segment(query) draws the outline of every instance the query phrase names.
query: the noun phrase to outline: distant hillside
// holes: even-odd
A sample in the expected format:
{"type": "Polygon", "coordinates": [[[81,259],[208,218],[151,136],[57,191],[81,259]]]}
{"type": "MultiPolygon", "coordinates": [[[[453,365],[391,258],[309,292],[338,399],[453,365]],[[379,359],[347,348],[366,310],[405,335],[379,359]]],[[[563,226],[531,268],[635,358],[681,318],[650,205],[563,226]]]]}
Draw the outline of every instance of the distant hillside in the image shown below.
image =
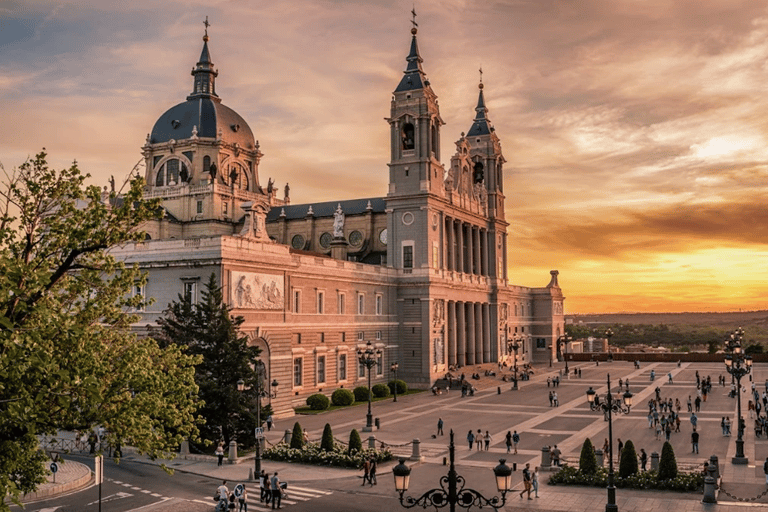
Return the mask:
{"type": "Polygon", "coordinates": [[[565,315],[566,323],[582,324],[610,324],[673,325],[708,326],[730,330],[741,326],[746,329],[750,326],[768,328],[768,310],[756,311],[712,313],[622,313],[565,315]]]}

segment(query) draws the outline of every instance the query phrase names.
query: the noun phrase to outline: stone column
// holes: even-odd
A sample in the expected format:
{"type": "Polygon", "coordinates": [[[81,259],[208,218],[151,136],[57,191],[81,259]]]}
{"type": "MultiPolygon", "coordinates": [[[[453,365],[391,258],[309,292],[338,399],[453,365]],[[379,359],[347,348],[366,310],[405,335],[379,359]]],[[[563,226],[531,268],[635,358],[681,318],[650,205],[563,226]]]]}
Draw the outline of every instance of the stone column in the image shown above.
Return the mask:
{"type": "Polygon", "coordinates": [[[491,341],[492,332],[490,318],[490,305],[485,302],[482,306],[483,328],[483,362],[492,362],[491,341]]]}
{"type": "Polygon", "coordinates": [[[482,274],[481,263],[481,250],[480,227],[473,227],[474,251],[474,272],[477,276],[482,274]]]}
{"type": "Polygon", "coordinates": [[[463,223],[459,222],[457,224],[457,235],[458,233],[457,242],[457,259],[458,257],[457,266],[457,270],[462,273],[466,272],[465,271],[464,256],[464,230],[463,223]]]}
{"type": "Polygon", "coordinates": [[[474,303],[465,303],[467,311],[467,332],[466,363],[468,365],[472,365],[477,363],[475,358],[476,354],[476,321],[474,303]]]}
{"type": "Polygon", "coordinates": [[[457,341],[456,302],[454,301],[448,301],[447,306],[447,313],[446,332],[448,339],[447,341],[448,345],[448,365],[457,365],[457,341]]]}
{"type": "Polygon", "coordinates": [[[466,224],[467,236],[467,270],[466,270],[468,274],[474,274],[474,234],[474,227],[470,224],[466,224]]]}
{"type": "Polygon", "coordinates": [[[466,365],[466,319],[465,314],[466,310],[464,302],[459,301],[455,303],[456,315],[456,330],[457,346],[456,351],[457,365],[464,366],[466,365]]]}
{"type": "Polygon", "coordinates": [[[452,252],[453,228],[453,222],[450,217],[446,216],[444,221],[445,243],[445,266],[446,270],[453,270],[452,252]]]}
{"type": "Polygon", "coordinates": [[[484,327],[482,307],[482,303],[474,303],[475,327],[475,363],[478,364],[486,362],[483,357],[483,351],[485,335],[484,331],[484,327]]]}

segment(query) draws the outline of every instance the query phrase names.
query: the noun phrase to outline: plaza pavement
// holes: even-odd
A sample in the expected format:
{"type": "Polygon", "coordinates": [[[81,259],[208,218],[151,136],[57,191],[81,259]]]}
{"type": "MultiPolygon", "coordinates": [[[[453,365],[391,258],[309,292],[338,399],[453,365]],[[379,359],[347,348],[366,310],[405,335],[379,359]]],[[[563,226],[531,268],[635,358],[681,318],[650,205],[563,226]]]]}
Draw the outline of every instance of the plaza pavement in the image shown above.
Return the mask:
{"type": "MultiPolygon", "coordinates": [[[[767,490],[761,465],[768,455],[768,439],[756,439],[745,407],[751,394],[749,378],[742,379],[747,391],[742,396],[742,405],[747,422],[745,433],[745,454],[749,459],[749,465],[736,466],[730,462],[735,453],[735,437],[721,436],[720,420],[723,415],[736,419],[736,400],[727,397],[729,388],[715,385],[721,373],[731,380],[721,363],[642,363],[639,370],[628,362],[570,364],[570,369],[581,368],[581,377],[562,377],[558,389],[560,407],[549,407],[546,378],[556,376],[562,367],[538,368],[531,381],[519,381],[519,391],[512,390],[512,384],[497,377],[484,377],[474,383],[479,389],[474,396],[461,397],[460,391],[452,391],[436,396],[429,392],[398,397],[398,403],[389,400],[373,403],[373,415],[381,420],[381,429],[373,433],[378,447],[383,441],[398,455],[410,456],[413,439],[419,439],[423,463],[407,463],[412,466],[411,489],[414,495],[436,485],[439,476],[448,471],[442,464],[447,455],[448,431],[455,430],[457,472],[467,480],[467,485],[492,495],[490,469],[502,458],[518,465],[514,480],[516,489],[522,488],[520,471],[525,464],[541,465],[541,446],[558,444],[565,459],[576,462],[584,439],[589,436],[595,446],[602,446],[608,427],[600,413],[590,411],[586,404],[586,391],[590,386],[601,395],[606,391],[606,373],[610,372],[614,393],[619,379],[630,381],[634,405],[630,414],[613,416],[614,447],[618,439],[633,441],[638,452],[643,447],[648,454],[660,452],[664,441],[655,441],[655,431],[647,425],[647,403],[659,385],[662,397],[679,398],[682,404],[681,433],[673,433],[671,439],[679,465],[700,465],[713,454],[719,458],[724,491],[748,501],[736,501],[720,491],[717,504],[701,504],[701,493],[679,493],[617,489],[617,502],[621,511],[729,511],[768,506],[768,496],[749,501],[767,490]],[[704,378],[712,376],[713,390],[699,412],[700,455],[691,454],[690,434],[692,429],[686,405],[688,394],[695,398],[695,370],[704,378]],[[491,432],[492,440],[489,451],[468,450],[465,434],[471,429],[491,432]],[[508,430],[517,430],[521,437],[517,455],[506,453],[504,437],[508,430]],[[445,436],[435,437],[438,417],[444,420],[445,436]],[[652,368],[657,374],[653,383],[648,377],[652,368]],[[673,383],[668,382],[668,372],[673,374],[673,383]]],[[[572,511],[595,511],[605,509],[606,489],[546,485],[547,473],[541,473],[540,499],[528,501],[510,493],[505,510],[572,511]]],[[[279,442],[284,431],[298,421],[313,440],[319,439],[325,424],[330,422],[337,440],[346,441],[352,428],[359,429],[365,445],[370,434],[362,432],[367,407],[358,406],[322,414],[278,420],[272,430],[266,434],[268,444],[279,442]]],[[[264,460],[262,466],[269,471],[278,471],[285,481],[317,486],[319,481],[329,488],[342,488],[351,480],[358,482],[359,471],[331,468],[319,468],[264,460]]],[[[175,459],[167,464],[176,470],[233,481],[247,481],[253,457],[217,468],[214,457],[196,456],[188,460],[175,459]]],[[[380,466],[378,493],[396,495],[390,472],[394,462],[380,466]]],[[[754,365],[753,376],[761,393],[768,378],[768,365],[754,365]]],[[[136,454],[125,454],[128,460],[153,463],[136,454]]],[[[472,373],[474,367],[466,367],[465,372],[472,373]]]]}

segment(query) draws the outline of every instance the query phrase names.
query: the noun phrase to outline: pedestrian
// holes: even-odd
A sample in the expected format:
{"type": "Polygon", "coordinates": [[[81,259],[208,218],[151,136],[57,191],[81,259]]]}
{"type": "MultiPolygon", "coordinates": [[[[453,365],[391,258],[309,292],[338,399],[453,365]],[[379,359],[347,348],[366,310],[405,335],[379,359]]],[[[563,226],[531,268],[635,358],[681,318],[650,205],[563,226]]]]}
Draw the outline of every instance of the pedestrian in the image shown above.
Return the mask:
{"type": "Polygon", "coordinates": [[[281,509],[281,483],[278,476],[278,472],[276,470],[272,478],[271,477],[270,485],[272,493],[272,504],[271,509],[276,509],[274,508],[281,509]]]}
{"type": "Polygon", "coordinates": [[[649,429],[653,427],[653,423],[654,423],[653,419],[653,415],[652,412],[649,412],[647,416],[648,423],[649,425],[649,429]]]}
{"type": "Polygon", "coordinates": [[[222,466],[223,462],[224,454],[223,443],[220,442],[218,446],[215,451],[215,455],[217,456],[218,460],[218,467],[222,466]]]}
{"type": "Polygon", "coordinates": [[[309,443],[309,437],[307,429],[303,430],[303,442],[306,446],[307,443],[309,443]]]}
{"type": "Polygon", "coordinates": [[[377,464],[376,460],[374,456],[373,455],[370,459],[370,465],[369,482],[371,486],[376,485],[377,485],[376,473],[377,471],[377,464]]]}
{"type": "MultiPolygon", "coordinates": [[[[578,375],[580,379],[582,375],[582,370],[580,367],[578,370],[578,375]]],[[[536,497],[538,497],[537,495],[536,497]]]]}
{"type": "Polygon", "coordinates": [[[551,384],[551,378],[549,377],[547,377],[547,387],[549,388],[551,384]]]}
{"type": "Polygon", "coordinates": [[[512,440],[514,449],[514,454],[518,454],[518,445],[520,438],[520,437],[516,430],[515,430],[512,436],[512,440]]]}
{"type": "Polygon", "coordinates": [[[227,486],[227,481],[223,480],[221,485],[217,489],[218,496],[218,500],[217,509],[225,510],[227,509],[227,505],[229,493],[227,486]]]}
{"type": "Polygon", "coordinates": [[[557,407],[559,406],[559,402],[557,392],[553,392],[553,402],[555,407],[557,407]]]}
{"type": "Polygon", "coordinates": [[[660,436],[662,431],[661,423],[657,423],[656,425],[655,434],[655,438],[656,440],[660,440],[660,436]]]}
{"type": "Polygon", "coordinates": [[[618,460],[622,459],[621,458],[621,454],[624,444],[621,440],[622,439],[618,438],[617,449],[618,447],[618,460]]]}
{"type": "Polygon", "coordinates": [[[475,437],[477,451],[481,451],[483,447],[483,437],[482,430],[480,429],[479,428],[475,437]]]}
{"type": "Polygon", "coordinates": [[[363,462],[363,466],[362,468],[364,472],[363,479],[361,486],[365,486],[366,482],[370,482],[370,467],[371,469],[370,461],[371,460],[367,459],[363,462]]]}
{"type": "Polygon", "coordinates": [[[533,473],[532,474],[532,486],[535,493],[535,497],[539,499],[538,492],[538,484],[539,468],[540,467],[536,466],[533,473]]]}
{"type": "Polygon", "coordinates": [[[523,478],[524,490],[520,493],[520,497],[522,500],[523,494],[528,493],[528,498],[529,500],[533,499],[530,497],[532,486],[532,476],[530,470],[530,463],[526,463],[526,465],[523,471],[523,478]]]}
{"type": "MultiPolygon", "coordinates": [[[[763,467],[764,474],[766,475],[766,484],[768,484],[768,457],[766,457],[766,460],[763,467]]],[[[766,381],[766,385],[768,388],[768,381],[766,381]]]]}
{"type": "Polygon", "coordinates": [[[247,501],[247,491],[244,485],[242,489],[242,494],[238,497],[239,507],[238,512],[247,512],[248,508],[247,501]]]}
{"type": "Polygon", "coordinates": [[[266,474],[265,470],[262,469],[259,476],[260,498],[260,502],[264,502],[268,505],[270,500],[271,495],[268,475],[266,474]]]}
{"type": "Polygon", "coordinates": [[[560,467],[560,461],[561,451],[557,446],[555,444],[551,452],[551,456],[552,462],[556,467],[560,467]]]}
{"type": "Polygon", "coordinates": [[[623,382],[622,378],[619,378],[618,382],[620,390],[621,391],[623,387],[623,382]]]}
{"type": "Polygon", "coordinates": [[[668,443],[670,441],[671,431],[672,433],[671,421],[668,421],[665,430],[665,439],[668,443]]]}
{"type": "Polygon", "coordinates": [[[725,418],[724,428],[725,430],[725,436],[730,436],[731,434],[731,423],[730,418],[729,416],[725,418]]]}
{"type": "Polygon", "coordinates": [[[484,445],[485,451],[489,451],[489,446],[492,439],[492,437],[489,432],[490,431],[486,430],[483,440],[484,440],[484,445]]]}
{"type": "Polygon", "coordinates": [[[687,401],[687,409],[689,413],[692,412],[692,402],[691,395],[689,395],[687,401]]]}
{"type": "Polygon", "coordinates": [[[268,431],[270,431],[272,427],[273,423],[273,419],[271,414],[269,415],[268,415],[266,419],[266,423],[268,431]]]}
{"type": "Polygon", "coordinates": [[[696,453],[697,454],[699,453],[699,449],[698,445],[699,441],[699,434],[695,428],[694,428],[691,435],[692,449],[692,453],[696,453]]]}
{"type": "Polygon", "coordinates": [[[694,402],[695,406],[695,412],[700,412],[701,398],[698,396],[697,396],[694,402]]]}
{"type": "Polygon", "coordinates": [[[642,471],[646,471],[647,463],[647,455],[644,449],[641,448],[640,461],[641,465],[641,469],[642,471]]]}
{"type": "Polygon", "coordinates": [[[627,392],[629,391],[630,383],[629,378],[625,379],[625,387],[627,392]]]}
{"type": "Polygon", "coordinates": [[[550,407],[552,407],[554,402],[553,393],[551,390],[548,395],[550,407]]]}
{"type": "Polygon", "coordinates": [[[443,427],[444,423],[442,419],[443,418],[439,418],[437,424],[437,435],[444,435],[443,431],[443,427]]]}
{"type": "Polygon", "coordinates": [[[469,446],[469,450],[471,451],[473,447],[474,441],[475,439],[474,434],[471,429],[468,431],[467,440],[469,446]]]}
{"type": "Polygon", "coordinates": [[[655,378],[655,371],[653,370],[651,370],[650,375],[650,381],[653,382],[655,378]]]}
{"type": "Polygon", "coordinates": [[[672,384],[673,382],[673,377],[671,372],[669,372],[668,375],[668,383],[672,384]]]}
{"type": "Polygon", "coordinates": [[[681,421],[679,415],[678,416],[676,413],[674,423],[675,421],[675,432],[680,432],[680,427],[681,421]]]}
{"type": "Polygon", "coordinates": [[[610,444],[609,443],[608,438],[605,438],[603,448],[603,452],[604,456],[607,456],[609,452],[610,448],[610,444]]]}

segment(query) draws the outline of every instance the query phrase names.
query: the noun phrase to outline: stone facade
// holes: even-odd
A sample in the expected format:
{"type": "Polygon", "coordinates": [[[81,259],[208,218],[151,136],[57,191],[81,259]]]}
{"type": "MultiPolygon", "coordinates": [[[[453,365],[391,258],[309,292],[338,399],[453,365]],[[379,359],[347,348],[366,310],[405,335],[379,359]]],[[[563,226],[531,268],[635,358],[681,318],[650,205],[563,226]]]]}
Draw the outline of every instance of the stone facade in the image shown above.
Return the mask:
{"type": "Polygon", "coordinates": [[[414,29],[405,74],[393,95],[389,122],[391,133],[390,181],[387,196],[298,205],[292,204],[287,183],[280,199],[271,178],[265,187],[259,180],[260,148],[245,120],[223,105],[215,92],[213,68],[205,35],[202,56],[193,71],[193,93],[160,117],[143,147],[148,197],[162,197],[165,217],[146,226],[148,240],[113,251],[116,256],[149,271],[147,286],[133,290],[156,300],[141,315],[135,330],[147,333],[169,303],[183,293],[196,301],[208,276],[213,272],[223,285],[225,299],[244,320],[243,329],[262,351],[269,378],[280,382],[280,394],[272,402],[278,416],[290,415],[310,394],[367,384],[367,373],[357,362],[357,349],[369,341],[383,352],[371,375],[376,383],[391,379],[390,363],[399,362],[398,377],[424,389],[451,369],[511,359],[511,340],[519,340],[518,363],[547,364],[556,356],[556,340],[564,331],[562,293],[554,270],[547,286],[533,289],[509,283],[502,146],[487,116],[482,81],[472,126],[459,139],[447,170],[440,161],[440,131],[443,125],[436,96],[424,74],[414,29]]]}

